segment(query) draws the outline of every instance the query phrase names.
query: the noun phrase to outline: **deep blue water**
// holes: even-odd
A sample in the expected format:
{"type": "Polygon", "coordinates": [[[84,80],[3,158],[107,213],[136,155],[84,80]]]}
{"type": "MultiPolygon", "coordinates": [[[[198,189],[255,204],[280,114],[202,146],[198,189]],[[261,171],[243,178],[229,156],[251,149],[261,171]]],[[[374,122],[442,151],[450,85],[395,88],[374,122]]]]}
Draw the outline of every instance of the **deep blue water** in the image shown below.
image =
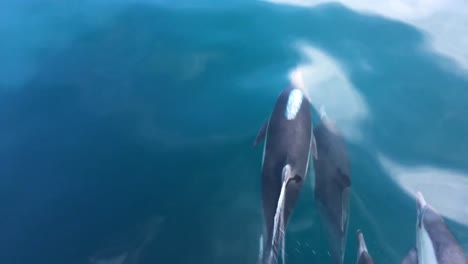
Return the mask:
{"type": "MultiPolygon", "coordinates": [[[[311,8],[304,8],[260,2],[208,3],[191,4],[183,1],[81,1],[72,3],[48,0],[39,2],[25,1],[0,3],[0,263],[90,263],[91,259],[113,259],[116,264],[127,255],[130,263],[255,263],[258,253],[258,237],[262,229],[260,185],[261,148],[251,148],[257,131],[270,112],[278,94],[289,83],[288,72],[307,60],[294,43],[301,41],[325,53],[341,66],[346,78],[367,104],[368,117],[359,124],[360,140],[347,140],[352,167],[351,217],[345,262],[354,263],[356,255],[355,231],[362,228],[370,251],[378,263],[398,263],[415,242],[416,202],[404,188],[420,188],[411,178],[424,182],[425,195],[446,217],[446,221],[466,251],[468,246],[467,197],[468,120],[464,111],[468,101],[468,78],[459,71],[457,64],[425,47],[426,35],[408,24],[372,15],[358,13],[338,4],[326,4],[311,8]],[[396,177],[389,168],[394,163],[399,165],[396,177]],[[454,176],[443,176],[446,171],[459,173],[454,176]],[[381,154],[393,162],[382,162],[381,154]],[[457,198],[443,202],[444,196],[457,198]]],[[[318,220],[311,188],[305,185],[288,229],[286,244],[288,263],[326,263],[329,259],[325,235],[318,220]]],[[[351,99],[337,93],[330,102],[344,103],[351,99]]]]}

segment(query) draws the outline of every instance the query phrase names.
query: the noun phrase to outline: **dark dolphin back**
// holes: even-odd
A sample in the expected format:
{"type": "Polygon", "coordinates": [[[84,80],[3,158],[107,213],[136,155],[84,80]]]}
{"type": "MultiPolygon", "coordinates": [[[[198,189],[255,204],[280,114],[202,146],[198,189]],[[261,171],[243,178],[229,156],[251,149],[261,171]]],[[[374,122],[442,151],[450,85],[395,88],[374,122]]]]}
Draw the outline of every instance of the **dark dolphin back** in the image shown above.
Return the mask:
{"type": "Polygon", "coordinates": [[[459,243],[454,236],[450,231],[448,227],[439,213],[435,211],[432,207],[428,206],[425,209],[423,221],[424,221],[424,226],[428,233],[432,241],[436,256],[439,263],[464,264],[468,263],[463,251],[459,243]]]}
{"type": "Polygon", "coordinates": [[[334,263],[342,263],[341,259],[345,245],[349,212],[349,195],[351,183],[350,174],[351,172],[344,139],[336,130],[333,124],[325,117],[322,121],[314,130],[314,134],[317,147],[317,158],[314,162],[315,178],[315,198],[323,220],[328,232],[333,254],[334,263]]]}
{"type": "MultiPolygon", "coordinates": [[[[294,174],[305,177],[307,164],[309,159],[309,154],[312,130],[311,119],[311,109],[310,104],[304,95],[297,114],[295,118],[291,120],[287,119],[285,113],[288,100],[292,88],[285,88],[279,96],[269,120],[266,136],[265,154],[262,172],[262,190],[264,214],[267,232],[265,252],[269,250],[269,243],[271,243],[271,233],[273,226],[277,203],[280,194],[282,182],[282,169],[288,162],[291,166],[294,174]]],[[[292,180],[288,186],[284,213],[285,225],[286,225],[292,212],[302,185],[304,181],[303,179],[297,182],[292,180]]]]}
{"type": "Polygon", "coordinates": [[[316,140],[318,157],[314,164],[316,185],[315,186],[315,197],[318,202],[327,207],[326,209],[330,215],[340,215],[342,210],[342,203],[341,194],[344,189],[349,188],[351,184],[350,173],[350,166],[344,139],[340,134],[336,132],[332,124],[328,121],[324,119],[314,130],[314,135],[316,140]]]}

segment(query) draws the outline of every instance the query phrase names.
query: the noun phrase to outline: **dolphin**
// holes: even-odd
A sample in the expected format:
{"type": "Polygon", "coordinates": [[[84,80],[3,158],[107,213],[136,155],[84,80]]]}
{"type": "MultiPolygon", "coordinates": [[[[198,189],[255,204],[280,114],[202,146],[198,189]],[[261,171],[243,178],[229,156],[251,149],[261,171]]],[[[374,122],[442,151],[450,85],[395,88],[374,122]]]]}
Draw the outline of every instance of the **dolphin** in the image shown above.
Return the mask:
{"type": "Polygon", "coordinates": [[[282,90],[277,100],[272,113],[266,122],[259,131],[255,140],[254,147],[264,140],[262,167],[262,197],[264,224],[264,231],[260,239],[260,246],[259,263],[278,263],[278,256],[281,246],[281,253],[284,264],[284,256],[285,244],[284,237],[287,224],[294,208],[309,167],[310,155],[317,156],[312,127],[311,110],[310,103],[303,90],[290,86],[282,90]]]}
{"type": "Polygon", "coordinates": [[[161,229],[164,219],[164,218],[158,215],[152,215],[150,218],[146,219],[140,224],[119,234],[111,240],[107,241],[108,245],[104,248],[98,251],[88,259],[87,263],[92,264],[136,264],[141,262],[141,259],[161,229]]]}
{"type": "Polygon", "coordinates": [[[351,170],[344,139],[331,120],[327,116],[323,109],[322,111],[320,124],[314,130],[317,147],[317,159],[314,160],[315,180],[315,198],[319,211],[320,217],[326,229],[332,257],[332,263],[342,263],[344,258],[347,234],[349,214],[349,195],[351,184],[351,170]]]}
{"type": "Polygon", "coordinates": [[[402,262],[404,263],[435,264],[468,264],[466,257],[459,243],[451,232],[440,214],[430,205],[426,202],[421,192],[417,192],[416,195],[417,207],[416,242],[416,250],[412,249],[402,262]],[[416,251],[417,256],[414,255],[416,251]]]}
{"type": "Polygon", "coordinates": [[[358,245],[357,260],[357,264],[373,264],[375,263],[373,259],[368,252],[364,237],[361,231],[359,229],[357,232],[358,245]]]}

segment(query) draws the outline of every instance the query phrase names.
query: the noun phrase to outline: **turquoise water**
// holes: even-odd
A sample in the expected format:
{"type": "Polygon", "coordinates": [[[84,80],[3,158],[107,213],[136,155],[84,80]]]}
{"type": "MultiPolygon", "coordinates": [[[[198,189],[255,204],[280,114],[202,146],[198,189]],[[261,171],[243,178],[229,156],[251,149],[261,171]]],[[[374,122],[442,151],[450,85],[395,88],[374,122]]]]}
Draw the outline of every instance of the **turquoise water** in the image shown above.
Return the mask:
{"type": "MultiPolygon", "coordinates": [[[[126,256],[129,263],[255,263],[258,253],[258,238],[262,229],[260,183],[261,148],[251,148],[255,135],[272,108],[278,94],[289,82],[289,73],[299,65],[311,63],[296,43],[311,46],[338,66],[338,79],[320,82],[310,89],[311,101],[322,98],[317,108],[324,106],[346,136],[352,167],[351,216],[345,263],[354,263],[356,255],[355,231],[362,228],[370,252],[378,263],[398,263],[415,243],[416,204],[410,192],[420,188],[430,203],[444,215],[449,226],[467,252],[468,248],[467,193],[468,120],[464,111],[468,101],[468,78],[455,62],[434,52],[425,45],[428,36],[410,25],[378,16],[359,13],[339,4],[328,4],[305,8],[259,2],[214,3],[202,2],[192,4],[181,1],[85,1],[69,3],[47,0],[39,4],[26,1],[0,4],[0,208],[0,257],[3,263],[89,263],[93,260],[111,260],[120,264],[126,256]],[[322,90],[348,84],[361,101],[340,91],[332,96],[323,96],[322,90]],[[358,121],[348,112],[362,113],[358,121]]],[[[288,263],[326,263],[329,259],[325,235],[316,212],[310,185],[305,185],[288,228],[286,246],[288,263]]],[[[325,73],[308,74],[306,80],[321,79],[325,73]]],[[[319,55],[314,61],[321,67],[319,55]]]]}

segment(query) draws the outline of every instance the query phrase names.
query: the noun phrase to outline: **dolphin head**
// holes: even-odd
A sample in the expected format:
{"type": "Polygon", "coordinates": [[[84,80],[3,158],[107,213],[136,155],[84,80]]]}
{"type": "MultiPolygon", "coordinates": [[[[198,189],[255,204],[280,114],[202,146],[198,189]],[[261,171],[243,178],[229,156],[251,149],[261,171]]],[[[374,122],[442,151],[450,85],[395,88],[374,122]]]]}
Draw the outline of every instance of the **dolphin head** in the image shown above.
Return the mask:
{"type": "Polygon", "coordinates": [[[418,191],[416,194],[417,215],[417,228],[418,230],[422,228],[423,228],[424,223],[423,222],[424,212],[427,205],[427,204],[421,192],[418,191]]]}
{"type": "Polygon", "coordinates": [[[357,264],[373,264],[375,263],[373,259],[370,255],[367,248],[363,233],[362,234],[361,230],[358,230],[357,233],[358,246],[357,259],[357,264]]]}
{"type": "Polygon", "coordinates": [[[417,228],[419,229],[423,229],[425,230],[427,225],[431,223],[437,222],[441,222],[443,221],[441,216],[440,215],[431,205],[426,202],[421,192],[417,192],[416,194],[417,208],[417,228]]]}
{"type": "Polygon", "coordinates": [[[417,251],[417,256],[419,263],[461,263],[466,264],[466,257],[459,243],[451,232],[438,211],[425,201],[424,198],[419,191],[416,195],[418,216],[417,221],[416,247],[417,251]]]}
{"type": "Polygon", "coordinates": [[[433,218],[434,214],[438,215],[434,210],[425,200],[421,192],[418,191],[416,194],[417,212],[416,238],[416,246],[418,254],[418,259],[423,263],[437,263],[437,260],[433,243],[431,238],[426,228],[425,224],[428,219],[426,218],[433,218]]]}
{"type": "Polygon", "coordinates": [[[367,252],[368,251],[366,245],[364,237],[361,230],[359,230],[357,231],[358,247],[358,256],[360,256],[363,252],[367,252]]]}

